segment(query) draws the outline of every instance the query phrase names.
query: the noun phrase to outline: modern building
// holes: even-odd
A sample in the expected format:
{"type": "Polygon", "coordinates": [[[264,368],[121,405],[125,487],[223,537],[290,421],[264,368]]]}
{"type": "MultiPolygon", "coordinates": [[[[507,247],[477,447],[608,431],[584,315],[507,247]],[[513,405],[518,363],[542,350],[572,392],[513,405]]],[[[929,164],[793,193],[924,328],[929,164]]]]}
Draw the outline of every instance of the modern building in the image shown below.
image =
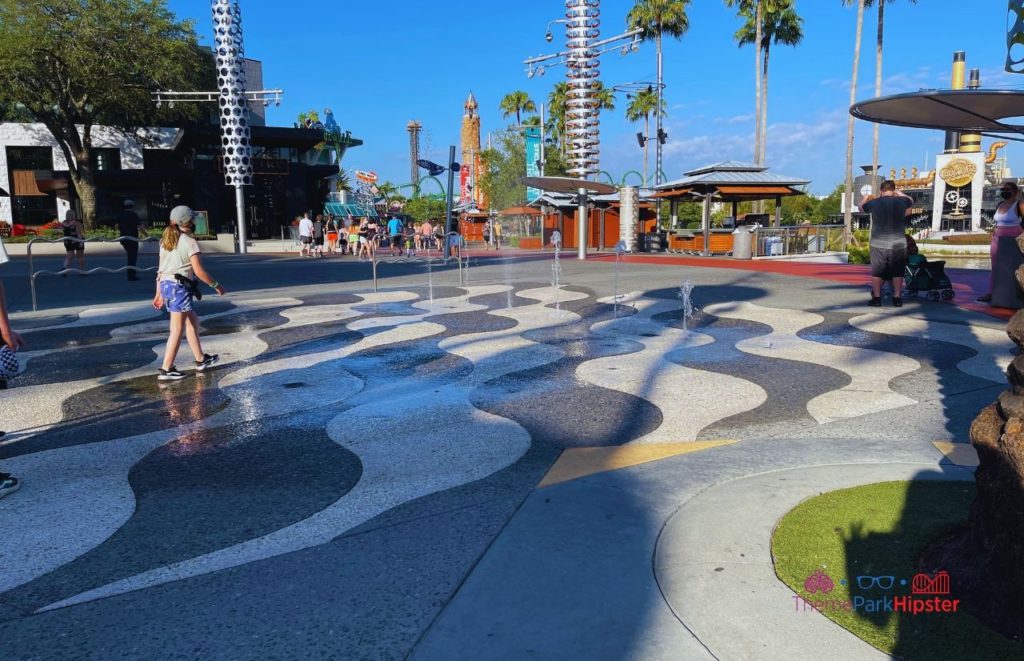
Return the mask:
{"type": "MultiPolygon", "coordinates": [[[[93,127],[97,190],[97,218],[100,224],[111,224],[126,198],[132,198],[142,219],[156,226],[162,225],[175,205],[184,204],[208,212],[211,233],[232,233],[236,221],[234,190],[224,184],[219,125],[199,123],[145,130],[142,138],[130,137],[109,127],[93,127]]],[[[329,192],[327,178],[336,173],[345,149],[363,144],[348,131],[264,126],[262,108],[254,108],[251,135],[255,176],[255,185],[245,188],[249,238],[276,238],[295,216],[305,211],[320,212],[329,192]]],[[[78,207],[64,154],[43,124],[0,122],[0,188],[9,192],[9,197],[0,196],[0,221],[31,228],[62,217],[68,209],[78,207]]],[[[246,61],[247,71],[256,81],[263,79],[258,61],[246,61]]]]}

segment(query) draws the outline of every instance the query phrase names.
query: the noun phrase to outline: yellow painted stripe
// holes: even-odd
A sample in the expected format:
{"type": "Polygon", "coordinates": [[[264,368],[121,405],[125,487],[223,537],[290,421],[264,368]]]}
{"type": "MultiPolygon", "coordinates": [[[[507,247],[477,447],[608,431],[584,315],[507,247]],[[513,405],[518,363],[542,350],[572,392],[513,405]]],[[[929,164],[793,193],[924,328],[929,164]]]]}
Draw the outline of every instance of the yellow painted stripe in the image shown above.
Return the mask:
{"type": "Polygon", "coordinates": [[[933,441],[933,445],[954,465],[968,467],[975,467],[979,465],[979,461],[976,450],[971,444],[965,443],[957,443],[946,441],[933,441]]]}
{"type": "Polygon", "coordinates": [[[545,487],[594,474],[616,470],[671,457],[735,443],[735,440],[717,440],[676,443],[659,443],[604,447],[574,448],[565,450],[539,483],[538,488],[545,487]]]}

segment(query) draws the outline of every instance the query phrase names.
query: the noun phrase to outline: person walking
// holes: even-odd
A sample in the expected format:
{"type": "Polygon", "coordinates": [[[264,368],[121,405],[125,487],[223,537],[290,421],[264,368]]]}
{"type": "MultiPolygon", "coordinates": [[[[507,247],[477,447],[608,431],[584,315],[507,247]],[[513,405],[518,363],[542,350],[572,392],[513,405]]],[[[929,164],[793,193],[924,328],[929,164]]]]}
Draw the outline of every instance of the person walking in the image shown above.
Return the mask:
{"type": "MultiPolygon", "coordinates": [[[[12,329],[7,311],[5,290],[0,280],[0,346],[4,346],[16,353],[20,348],[24,347],[25,343],[21,336],[12,329]]],[[[11,474],[0,471],[0,499],[19,489],[21,485],[20,480],[11,474]]],[[[0,264],[6,263],[9,258],[0,238],[0,264]]],[[[0,389],[7,388],[6,380],[0,379],[0,389]]],[[[5,436],[6,431],[0,431],[0,440],[5,436]]]]}
{"type": "Polygon", "coordinates": [[[163,361],[157,375],[158,381],[174,381],[182,379],[188,375],[176,369],[174,362],[184,333],[195,360],[195,372],[201,373],[217,362],[220,356],[204,353],[200,342],[198,316],[193,307],[193,301],[197,294],[199,281],[204,282],[223,297],[225,290],[203,267],[198,243],[193,237],[195,212],[187,206],[181,205],[172,209],[168,225],[161,238],[159,263],[153,307],[159,310],[165,305],[170,315],[169,335],[163,361]]]}
{"type": "Polygon", "coordinates": [[[988,292],[976,300],[980,302],[991,302],[997,267],[998,251],[998,245],[1001,237],[1008,237],[1017,238],[1024,230],[1024,200],[1016,183],[1012,181],[1005,181],[1000,187],[1000,201],[993,216],[995,226],[990,245],[991,268],[989,281],[988,292]]]}
{"type": "MultiPolygon", "coordinates": [[[[69,269],[73,257],[77,258],[78,264],[78,268],[83,271],[85,270],[84,254],[84,243],[78,240],[70,240],[75,239],[84,240],[85,236],[84,229],[84,225],[77,217],[74,211],[69,209],[65,215],[65,219],[62,225],[63,234],[65,238],[64,245],[66,253],[63,269],[69,269]]],[[[85,275],[85,272],[79,275],[85,275]]]]}
{"type": "Polygon", "coordinates": [[[120,242],[126,253],[126,265],[128,269],[126,273],[128,281],[140,281],[136,270],[139,248],[138,240],[131,240],[131,238],[138,239],[140,236],[141,220],[134,210],[135,205],[133,199],[125,199],[123,203],[123,209],[119,214],[117,218],[119,236],[124,237],[120,242]]]}
{"type": "Polygon", "coordinates": [[[313,223],[307,211],[299,221],[299,232],[300,242],[302,246],[299,253],[304,256],[312,256],[313,234],[313,223]]]}
{"type": "Polygon", "coordinates": [[[429,253],[432,248],[434,239],[433,235],[434,229],[428,218],[421,224],[419,229],[420,235],[420,246],[429,253]]]}
{"type": "Polygon", "coordinates": [[[324,233],[323,216],[318,214],[313,224],[313,243],[314,249],[317,255],[322,258],[323,257],[324,233]]]}
{"type": "Polygon", "coordinates": [[[337,250],[339,239],[339,223],[332,214],[329,214],[325,225],[325,230],[327,242],[327,250],[328,254],[334,254],[337,250]]]}
{"type": "Polygon", "coordinates": [[[862,210],[871,214],[870,237],[870,245],[869,249],[872,275],[872,294],[869,305],[876,307],[881,305],[881,286],[887,279],[893,282],[893,306],[902,307],[902,288],[907,261],[906,216],[913,204],[912,198],[897,190],[894,180],[886,180],[880,185],[880,196],[868,196],[860,205],[862,210]]]}
{"type": "Polygon", "coordinates": [[[404,226],[400,219],[396,216],[392,216],[387,225],[387,229],[391,254],[392,257],[396,256],[396,248],[398,256],[402,256],[402,247],[404,231],[404,226]]]}

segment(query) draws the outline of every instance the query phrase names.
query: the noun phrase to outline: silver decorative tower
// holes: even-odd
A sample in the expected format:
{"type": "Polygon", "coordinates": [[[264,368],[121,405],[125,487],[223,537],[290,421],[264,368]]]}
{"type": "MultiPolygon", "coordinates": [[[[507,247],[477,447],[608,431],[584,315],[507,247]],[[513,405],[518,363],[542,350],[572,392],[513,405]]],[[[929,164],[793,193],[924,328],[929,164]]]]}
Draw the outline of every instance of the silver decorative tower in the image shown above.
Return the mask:
{"type": "Polygon", "coordinates": [[[215,33],[215,55],[218,81],[223,158],[226,185],[235,186],[239,252],[245,254],[247,250],[243,187],[253,185],[253,172],[250,143],[250,131],[244,67],[244,53],[239,0],[211,0],[215,33]]]}
{"type": "Polygon", "coordinates": [[[569,173],[583,179],[598,173],[599,133],[599,114],[595,88],[599,74],[597,53],[592,45],[599,35],[600,17],[599,0],[566,0],[567,75],[569,88],[567,106],[567,120],[569,173]]]}

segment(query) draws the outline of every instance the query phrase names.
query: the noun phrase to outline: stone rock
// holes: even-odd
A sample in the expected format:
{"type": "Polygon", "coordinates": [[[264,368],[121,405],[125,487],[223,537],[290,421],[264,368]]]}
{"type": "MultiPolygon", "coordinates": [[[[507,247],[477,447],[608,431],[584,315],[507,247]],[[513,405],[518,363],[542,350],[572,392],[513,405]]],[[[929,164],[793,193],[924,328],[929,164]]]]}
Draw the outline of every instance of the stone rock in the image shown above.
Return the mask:
{"type": "Polygon", "coordinates": [[[1006,371],[1009,384],[1013,386],[1016,394],[1019,388],[1024,387],[1024,353],[1015,357],[1011,362],[1006,371]]]}
{"type": "Polygon", "coordinates": [[[1019,411],[1022,405],[1021,396],[1003,393],[998,404],[986,407],[972,423],[970,433],[972,445],[976,448],[980,463],[975,475],[978,492],[970,514],[968,539],[973,555],[972,569],[989,592],[992,604],[999,604],[1002,631],[1024,631],[1024,551],[1024,418],[1013,414],[1004,421],[999,411],[1019,411]]]}
{"type": "Polygon", "coordinates": [[[1002,418],[1009,420],[1015,418],[1024,418],[1024,396],[1015,392],[1006,391],[1000,394],[997,403],[999,412],[1002,418]]]}
{"type": "MultiPolygon", "coordinates": [[[[1019,347],[1024,347],[1024,309],[1017,311],[1010,320],[1007,325],[1007,334],[1014,343],[1019,347]]],[[[1024,270],[1024,269],[1018,269],[1018,278],[1024,270]]]]}

